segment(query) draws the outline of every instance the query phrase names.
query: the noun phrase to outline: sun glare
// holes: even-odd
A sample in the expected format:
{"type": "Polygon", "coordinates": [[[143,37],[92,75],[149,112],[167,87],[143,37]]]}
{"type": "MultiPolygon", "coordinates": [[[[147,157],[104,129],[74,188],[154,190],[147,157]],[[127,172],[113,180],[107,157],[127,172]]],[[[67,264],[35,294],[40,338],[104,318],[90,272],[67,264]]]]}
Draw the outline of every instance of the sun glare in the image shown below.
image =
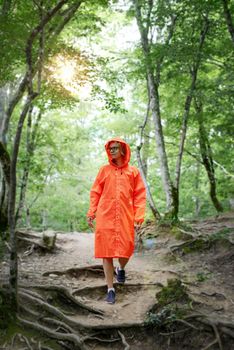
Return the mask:
{"type": "Polygon", "coordinates": [[[49,67],[49,74],[50,78],[60,84],[65,90],[69,91],[72,95],[84,98],[87,98],[90,94],[91,90],[91,86],[89,82],[88,83],[87,67],[79,61],[63,55],[58,55],[53,58],[51,63],[49,67]]]}
{"type": "Polygon", "coordinates": [[[66,58],[61,56],[57,56],[54,61],[54,66],[53,73],[52,75],[54,79],[61,81],[61,83],[66,84],[72,84],[75,78],[76,63],[75,61],[70,59],[66,59],[66,58]]]}

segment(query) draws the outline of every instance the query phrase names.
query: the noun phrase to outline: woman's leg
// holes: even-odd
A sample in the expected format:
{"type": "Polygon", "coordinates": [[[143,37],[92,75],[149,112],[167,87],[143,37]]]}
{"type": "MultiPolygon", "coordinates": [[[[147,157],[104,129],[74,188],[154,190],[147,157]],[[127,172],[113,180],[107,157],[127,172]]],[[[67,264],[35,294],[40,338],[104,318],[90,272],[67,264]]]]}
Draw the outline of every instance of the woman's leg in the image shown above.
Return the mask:
{"type": "Polygon", "coordinates": [[[119,260],[119,264],[120,266],[116,268],[116,279],[118,283],[125,283],[126,278],[125,274],[125,270],[124,269],[129,260],[129,258],[120,257],[118,260],[119,260]]]}
{"type": "Polygon", "coordinates": [[[113,288],[113,277],[114,273],[113,260],[112,258],[103,258],[103,267],[105,276],[108,289],[111,288],[113,288]]]}
{"type": "Polygon", "coordinates": [[[118,259],[119,261],[120,269],[124,269],[124,267],[125,267],[129,260],[129,258],[126,258],[122,257],[118,259]]]}

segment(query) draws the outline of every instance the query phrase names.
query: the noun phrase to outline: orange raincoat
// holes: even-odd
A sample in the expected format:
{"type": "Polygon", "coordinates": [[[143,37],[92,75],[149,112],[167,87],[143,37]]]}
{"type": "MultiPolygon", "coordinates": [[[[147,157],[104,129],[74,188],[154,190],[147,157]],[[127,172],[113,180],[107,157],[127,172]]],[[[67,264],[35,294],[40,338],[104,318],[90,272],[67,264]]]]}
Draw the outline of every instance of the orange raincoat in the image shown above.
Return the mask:
{"type": "Polygon", "coordinates": [[[129,145],[121,139],[117,138],[113,138],[106,143],[105,147],[109,160],[109,164],[101,167],[90,192],[90,208],[86,216],[96,218],[95,243],[95,258],[113,258],[124,257],[128,258],[133,254],[134,248],[134,222],[142,223],[144,219],[146,200],[146,191],[138,169],[134,166],[129,166],[130,157],[131,153],[129,145]],[[119,167],[114,163],[108,149],[111,142],[119,142],[125,148],[124,163],[119,167]]]}

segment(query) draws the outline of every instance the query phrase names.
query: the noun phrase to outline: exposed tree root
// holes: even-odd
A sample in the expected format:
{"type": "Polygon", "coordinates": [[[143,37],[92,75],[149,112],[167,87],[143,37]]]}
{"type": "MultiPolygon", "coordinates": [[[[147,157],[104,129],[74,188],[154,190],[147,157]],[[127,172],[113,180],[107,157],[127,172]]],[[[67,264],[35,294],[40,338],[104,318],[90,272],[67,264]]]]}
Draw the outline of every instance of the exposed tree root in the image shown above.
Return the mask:
{"type": "Polygon", "coordinates": [[[210,241],[203,238],[192,238],[194,239],[187,240],[179,244],[169,246],[169,250],[173,253],[179,250],[181,250],[181,248],[190,248],[199,242],[199,243],[201,242],[208,247],[210,246],[210,241]]]}
{"type": "Polygon", "coordinates": [[[20,299],[23,299],[23,301],[31,302],[34,305],[38,307],[42,310],[57,317],[58,319],[63,321],[69,325],[72,326],[76,326],[82,328],[86,327],[86,325],[81,322],[76,321],[70,318],[57,308],[40,299],[36,298],[33,296],[22,291],[19,291],[19,295],[20,299]]]}
{"type": "Polygon", "coordinates": [[[17,339],[18,338],[21,343],[24,342],[27,346],[26,350],[27,349],[32,350],[34,349],[32,348],[29,341],[26,337],[19,333],[16,333],[13,337],[11,343],[11,348],[13,348],[17,339]]]}
{"type": "Polygon", "coordinates": [[[124,350],[129,350],[130,348],[130,347],[126,340],[124,335],[119,331],[118,332],[119,336],[120,335],[122,342],[125,347],[124,346],[124,350]]]}
{"type": "Polygon", "coordinates": [[[22,242],[25,242],[31,245],[31,246],[28,250],[23,253],[23,257],[24,256],[30,255],[33,251],[33,250],[37,248],[50,252],[55,248],[56,237],[56,233],[52,232],[45,232],[42,234],[38,233],[19,231],[19,229],[16,233],[17,235],[17,239],[22,242]]]}
{"type": "MultiPolygon", "coordinates": [[[[172,253],[181,250],[182,248],[186,248],[193,249],[194,247],[194,250],[199,249],[199,248],[206,249],[210,248],[213,243],[214,245],[215,239],[213,242],[211,238],[213,236],[210,236],[206,234],[192,235],[194,234],[181,230],[179,231],[186,233],[187,235],[190,234],[191,238],[189,239],[187,239],[181,243],[169,246],[169,249],[172,253]]],[[[232,245],[233,245],[233,242],[231,238],[226,237],[224,240],[232,245]]]]}
{"type": "MultiPolygon", "coordinates": [[[[32,288],[47,291],[54,291],[60,294],[63,298],[64,303],[69,303],[82,309],[95,314],[102,315],[104,314],[103,311],[97,309],[89,306],[76,299],[70,292],[68,289],[62,286],[46,285],[30,285],[30,288],[32,288]]],[[[34,296],[43,300],[38,294],[36,294],[29,289],[22,288],[24,289],[21,290],[25,293],[30,294],[34,296]]]]}
{"type": "Polygon", "coordinates": [[[97,277],[101,276],[104,277],[104,273],[102,265],[92,265],[90,266],[83,267],[77,268],[71,268],[61,271],[62,270],[57,270],[47,271],[43,273],[43,276],[49,276],[50,274],[54,274],[59,276],[64,275],[68,275],[73,277],[78,278],[82,275],[84,275],[87,277],[90,275],[92,275],[92,277],[97,277]]]}
{"type": "Polygon", "coordinates": [[[227,327],[234,328],[234,323],[223,320],[211,318],[208,316],[204,314],[193,314],[186,317],[187,319],[191,319],[196,318],[199,322],[212,328],[215,336],[215,339],[201,350],[206,350],[208,349],[215,344],[218,343],[219,347],[220,350],[224,350],[222,343],[219,331],[220,332],[233,338],[234,338],[234,332],[233,332],[227,327]]]}
{"type": "Polygon", "coordinates": [[[30,248],[23,253],[21,257],[21,258],[27,256],[31,255],[33,252],[35,248],[35,244],[33,243],[30,248]]]}
{"type": "MultiPolygon", "coordinates": [[[[156,286],[162,288],[163,286],[163,284],[159,282],[141,283],[127,283],[127,281],[124,285],[124,288],[126,292],[127,288],[134,288],[139,289],[142,287],[147,287],[156,286]]],[[[76,295],[79,296],[79,294],[85,295],[89,293],[90,291],[95,290],[98,288],[95,286],[91,287],[85,287],[73,290],[72,295],[76,295]]],[[[123,286],[118,283],[114,283],[114,285],[117,289],[122,287],[123,286]]],[[[106,284],[105,284],[97,286],[100,289],[106,289],[106,284]]]]}
{"type": "Polygon", "coordinates": [[[81,336],[80,338],[77,334],[67,333],[62,333],[54,331],[44,326],[40,325],[37,323],[26,320],[18,316],[18,319],[21,323],[22,324],[26,326],[34,329],[42,333],[47,335],[52,338],[60,340],[66,340],[71,342],[81,350],[87,350],[87,348],[83,342],[81,336]]]}
{"type": "Polygon", "coordinates": [[[126,323],[121,323],[117,325],[107,324],[106,325],[100,324],[96,324],[92,325],[91,322],[87,323],[80,321],[80,322],[69,317],[57,308],[51,305],[44,301],[24,292],[25,291],[19,291],[19,297],[20,307],[32,314],[35,311],[32,311],[29,307],[25,308],[24,305],[25,302],[30,303],[34,306],[38,308],[39,306],[40,310],[40,313],[46,313],[54,315],[57,318],[62,322],[63,322],[69,326],[74,327],[80,329],[87,329],[85,330],[92,329],[100,330],[105,329],[115,329],[119,327],[121,328],[142,327],[143,323],[144,322],[126,323]],[[23,305],[22,303],[23,300],[23,305]]]}

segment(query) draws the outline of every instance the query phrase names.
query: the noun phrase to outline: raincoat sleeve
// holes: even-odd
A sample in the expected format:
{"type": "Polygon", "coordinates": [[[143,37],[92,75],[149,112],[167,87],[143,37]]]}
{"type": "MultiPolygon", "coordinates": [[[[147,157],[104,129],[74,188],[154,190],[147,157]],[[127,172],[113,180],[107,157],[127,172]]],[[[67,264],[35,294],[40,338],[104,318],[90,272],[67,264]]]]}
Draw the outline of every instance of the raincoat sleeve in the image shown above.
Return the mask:
{"type": "Polygon", "coordinates": [[[103,173],[102,168],[101,168],[94,182],[90,191],[90,205],[89,209],[87,213],[87,217],[90,217],[95,218],[95,213],[97,209],[98,204],[102,193],[104,184],[103,177],[103,173]]]}
{"type": "Polygon", "coordinates": [[[134,201],[134,221],[137,222],[142,223],[144,220],[145,211],[146,203],[146,190],[142,179],[140,174],[139,170],[137,170],[137,174],[135,178],[134,185],[134,193],[133,197],[134,201]]]}

